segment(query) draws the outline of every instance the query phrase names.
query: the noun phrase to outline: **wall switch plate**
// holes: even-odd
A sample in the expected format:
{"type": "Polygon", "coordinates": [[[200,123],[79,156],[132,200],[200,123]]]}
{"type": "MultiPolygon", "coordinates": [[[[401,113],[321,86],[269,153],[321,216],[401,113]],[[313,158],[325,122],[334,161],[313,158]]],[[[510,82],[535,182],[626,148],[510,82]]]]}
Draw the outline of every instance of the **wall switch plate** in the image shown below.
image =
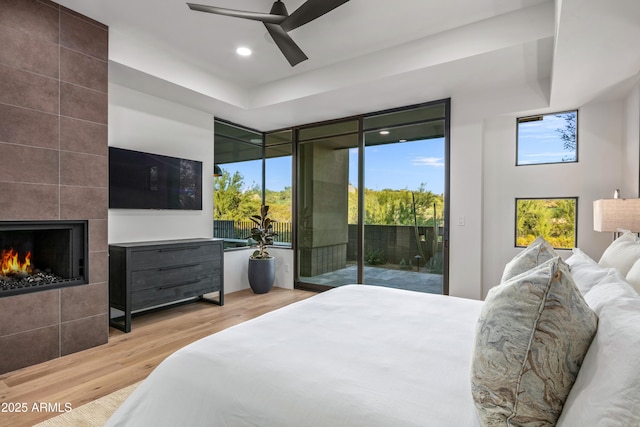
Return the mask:
{"type": "Polygon", "coordinates": [[[460,226],[464,226],[465,224],[465,217],[463,216],[458,216],[458,218],[457,225],[460,226]]]}

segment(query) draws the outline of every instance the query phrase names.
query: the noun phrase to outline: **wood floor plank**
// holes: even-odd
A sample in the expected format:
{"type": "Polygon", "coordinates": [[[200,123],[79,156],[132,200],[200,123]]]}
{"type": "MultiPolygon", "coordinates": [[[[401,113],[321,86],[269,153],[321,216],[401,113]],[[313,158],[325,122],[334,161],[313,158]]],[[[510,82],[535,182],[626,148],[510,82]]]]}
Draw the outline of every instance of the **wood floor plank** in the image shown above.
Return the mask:
{"type": "Polygon", "coordinates": [[[167,357],[180,348],[199,339],[268,312],[315,295],[313,292],[275,288],[267,294],[255,295],[249,289],[225,295],[225,305],[221,307],[202,302],[185,305],[134,317],[131,333],[126,334],[111,327],[107,344],[19,370],[0,375],[0,403],[7,411],[12,404],[25,403],[29,410],[25,412],[0,412],[0,426],[30,426],[55,416],[56,412],[40,412],[32,410],[34,403],[59,403],[62,408],[68,402],[75,408],[146,378],[153,369],[167,357]]]}

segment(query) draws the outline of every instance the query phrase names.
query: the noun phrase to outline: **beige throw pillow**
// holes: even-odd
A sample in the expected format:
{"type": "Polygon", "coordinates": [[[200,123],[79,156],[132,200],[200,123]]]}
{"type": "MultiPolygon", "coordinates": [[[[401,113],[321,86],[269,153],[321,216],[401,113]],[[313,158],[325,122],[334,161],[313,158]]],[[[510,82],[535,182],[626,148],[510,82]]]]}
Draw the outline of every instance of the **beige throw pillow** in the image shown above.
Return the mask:
{"type": "Polygon", "coordinates": [[[517,255],[506,265],[501,279],[501,283],[506,281],[535,267],[553,258],[558,256],[551,244],[550,244],[541,236],[537,238],[517,255]]]}
{"type": "Polygon", "coordinates": [[[478,321],[471,368],[472,395],[483,426],[554,425],[561,413],[563,405],[580,369],[581,363],[597,330],[597,316],[588,306],[571,278],[566,265],[557,257],[492,289],[489,293],[478,321]]]}

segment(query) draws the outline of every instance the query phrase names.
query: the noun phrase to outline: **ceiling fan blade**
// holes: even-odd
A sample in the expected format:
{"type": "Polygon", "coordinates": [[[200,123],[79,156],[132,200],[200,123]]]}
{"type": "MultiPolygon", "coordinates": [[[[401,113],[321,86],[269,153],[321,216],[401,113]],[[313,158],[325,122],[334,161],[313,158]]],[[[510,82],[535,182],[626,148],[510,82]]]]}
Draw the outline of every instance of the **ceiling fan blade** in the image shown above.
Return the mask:
{"type": "Polygon", "coordinates": [[[264,13],[245,11],[197,4],[187,3],[188,6],[191,10],[216,14],[259,21],[266,23],[277,24],[281,23],[286,18],[285,16],[275,15],[268,13],[264,13]]]}
{"type": "Polygon", "coordinates": [[[288,32],[322,16],[334,9],[349,1],[350,0],[308,0],[292,13],[288,18],[284,19],[280,25],[284,30],[288,32]]]}
{"type": "Polygon", "coordinates": [[[308,59],[308,58],[287,33],[282,29],[280,25],[268,23],[264,23],[269,33],[278,47],[289,62],[292,67],[303,61],[308,59]]]}

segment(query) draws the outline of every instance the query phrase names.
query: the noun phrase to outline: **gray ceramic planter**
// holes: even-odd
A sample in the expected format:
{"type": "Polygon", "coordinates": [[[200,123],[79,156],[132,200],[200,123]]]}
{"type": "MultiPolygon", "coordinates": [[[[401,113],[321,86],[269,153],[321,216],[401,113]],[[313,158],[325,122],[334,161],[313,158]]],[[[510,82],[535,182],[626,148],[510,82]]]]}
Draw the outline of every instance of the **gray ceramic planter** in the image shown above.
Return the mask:
{"type": "Polygon", "coordinates": [[[248,270],[248,277],[251,288],[255,294],[263,294],[269,292],[273,285],[275,278],[275,257],[263,259],[249,259],[248,270]]]}

